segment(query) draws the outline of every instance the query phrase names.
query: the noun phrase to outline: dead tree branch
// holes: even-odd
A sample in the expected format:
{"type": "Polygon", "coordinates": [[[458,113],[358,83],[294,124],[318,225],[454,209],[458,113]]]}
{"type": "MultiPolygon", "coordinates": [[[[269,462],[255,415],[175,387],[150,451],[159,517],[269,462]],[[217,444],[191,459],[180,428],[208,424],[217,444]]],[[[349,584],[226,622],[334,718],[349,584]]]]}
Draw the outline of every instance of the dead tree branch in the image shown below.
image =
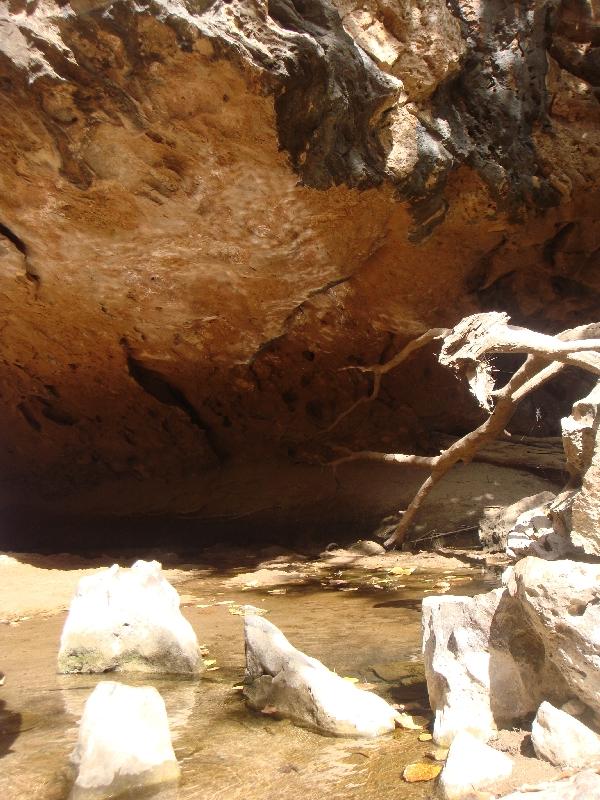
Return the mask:
{"type": "Polygon", "coordinates": [[[436,328],[430,330],[407,344],[399,353],[386,363],[368,366],[349,366],[342,369],[347,370],[355,370],[373,374],[373,385],[370,393],[361,397],[348,408],[336,417],[333,422],[322,433],[327,433],[334,429],[340,422],[362,404],[370,402],[377,398],[380,390],[382,377],[405,361],[412,353],[424,347],[432,341],[442,338],[449,333],[448,329],[436,328]]]}
{"type": "Polygon", "coordinates": [[[439,359],[440,363],[467,375],[472,392],[489,416],[482,424],[433,457],[377,453],[366,451],[350,454],[331,462],[334,467],[346,462],[364,458],[386,462],[426,467],[430,468],[430,473],[404,512],[400,523],[384,544],[389,547],[403,541],[416,515],[432,489],[457,462],[469,463],[482,447],[502,435],[522,398],[548,381],[568,365],[574,365],[600,376],[600,324],[587,325],[564,331],[556,336],[541,334],[508,324],[509,318],[505,313],[491,312],[467,317],[450,331],[435,329],[416,339],[412,348],[409,343],[396,357],[385,364],[370,368],[360,368],[375,373],[374,389],[379,389],[378,377],[396,366],[418,347],[438,338],[444,339],[439,359]],[[488,356],[501,353],[522,353],[527,355],[526,360],[504,387],[496,390],[488,356]]]}

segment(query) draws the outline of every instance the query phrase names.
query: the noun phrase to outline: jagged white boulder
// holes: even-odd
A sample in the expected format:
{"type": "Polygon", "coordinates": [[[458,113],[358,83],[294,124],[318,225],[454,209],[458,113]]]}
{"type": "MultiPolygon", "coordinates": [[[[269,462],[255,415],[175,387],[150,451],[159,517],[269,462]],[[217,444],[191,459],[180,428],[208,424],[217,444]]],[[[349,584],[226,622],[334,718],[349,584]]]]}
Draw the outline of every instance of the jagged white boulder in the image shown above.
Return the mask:
{"type": "Polygon", "coordinates": [[[593,731],[581,722],[562,710],[556,708],[547,702],[542,702],[532,725],[532,743],[537,756],[548,761],[556,766],[573,767],[585,767],[597,760],[600,761],[600,737],[593,731]]]}
{"type": "Polygon", "coordinates": [[[399,716],[395,709],[380,697],[360,689],[329,670],[322,663],[294,648],[278,628],[262,617],[247,615],[245,621],[246,668],[244,695],[249,706],[256,710],[265,710],[290,719],[298,725],[336,736],[374,737],[393,730],[399,716]]]}
{"type": "Polygon", "coordinates": [[[497,731],[498,726],[511,726],[534,714],[541,701],[550,694],[565,699],[567,695],[559,690],[560,680],[545,662],[538,637],[533,633],[518,604],[503,588],[472,597],[450,596],[433,596],[423,599],[422,610],[424,664],[430,703],[435,715],[433,735],[436,743],[448,747],[458,732],[467,731],[485,742],[497,731]]]}
{"type": "Polygon", "coordinates": [[[137,561],[130,570],[115,565],[94,575],[83,577],[80,581],[62,632],[58,660],[58,670],[62,673],[121,671],[135,671],[198,674],[204,667],[196,636],[190,624],[181,614],[178,593],[162,575],[161,565],[157,562],[137,561]]]}
{"type": "Polygon", "coordinates": [[[513,763],[510,757],[490,747],[464,730],[455,736],[449,750],[446,762],[439,779],[443,797],[447,800],[458,800],[472,796],[473,791],[483,789],[496,782],[510,777],[513,767],[513,763]]]}
{"type": "Polygon", "coordinates": [[[554,664],[569,689],[569,696],[578,698],[593,710],[600,720],[600,565],[563,560],[551,562],[532,557],[526,557],[517,563],[508,573],[506,579],[508,591],[518,602],[541,641],[545,658],[554,664]]]}
{"type": "Polygon", "coordinates": [[[71,758],[78,770],[71,800],[81,800],[113,797],[133,788],[178,780],[180,770],[173,750],[165,705],[158,691],[152,687],[133,687],[111,681],[106,681],[97,685],[87,701],[80,724],[78,741],[71,758]]]}
{"type": "Polygon", "coordinates": [[[600,796],[600,775],[596,770],[588,769],[566,778],[533,785],[502,796],[502,800],[597,800],[600,796]]]}

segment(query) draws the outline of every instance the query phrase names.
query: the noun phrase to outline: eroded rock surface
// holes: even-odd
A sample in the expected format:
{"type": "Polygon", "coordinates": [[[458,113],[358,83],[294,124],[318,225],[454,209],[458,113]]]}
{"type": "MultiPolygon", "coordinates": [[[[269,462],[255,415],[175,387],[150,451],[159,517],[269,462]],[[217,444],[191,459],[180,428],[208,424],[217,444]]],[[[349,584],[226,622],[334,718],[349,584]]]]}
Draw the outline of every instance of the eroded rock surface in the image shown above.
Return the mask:
{"type": "Polygon", "coordinates": [[[190,624],[180,612],[178,592],[162,576],[161,565],[157,562],[137,561],[131,569],[124,569],[115,564],[111,568],[81,579],[61,635],[58,663],[59,673],[98,673],[108,671],[197,674],[205,668],[196,636],[190,624]]]}
{"type": "Polygon", "coordinates": [[[425,352],[388,379],[380,402],[362,406],[329,434],[336,415],[369,390],[369,378],[342,367],[385,360],[414,335],[485,308],[506,308],[516,320],[547,326],[596,316],[600,291],[597,263],[599,148],[595,29],[587,6],[536,0],[525,4],[370,0],[362,6],[352,0],[167,2],[86,2],[29,4],[3,0],[0,9],[0,248],[2,504],[98,513],[177,512],[226,519],[265,507],[294,508],[311,471],[295,463],[324,445],[427,447],[426,427],[454,434],[478,416],[465,393],[425,352]],[[231,510],[229,485],[250,483],[240,508],[231,510]],[[273,464],[269,481],[255,476],[265,459],[273,464]],[[273,485],[261,503],[255,503],[256,486],[273,485]],[[284,493],[272,476],[289,469],[284,493]]]}
{"type": "Polygon", "coordinates": [[[176,781],[179,776],[179,766],[173,750],[165,705],[158,691],[151,686],[134,687],[106,680],[96,686],[85,705],[79,729],[78,741],[71,758],[78,771],[71,797],[75,800],[97,800],[116,796],[133,789],[176,781]]]}
{"type": "Polygon", "coordinates": [[[293,647],[278,628],[262,617],[247,615],[245,621],[246,673],[244,683],[244,695],[251,708],[286,717],[299,725],[332,735],[374,737],[393,730],[399,715],[386,701],[376,695],[360,689],[329,670],[319,661],[306,655],[293,647]]]}
{"type": "Polygon", "coordinates": [[[423,650],[429,698],[435,717],[433,733],[436,743],[448,746],[461,731],[465,731],[485,742],[492,737],[499,727],[512,727],[534,714],[542,699],[551,695],[566,700],[564,684],[557,672],[546,660],[542,640],[529,624],[518,602],[509,596],[505,589],[497,589],[491,592],[470,597],[448,596],[431,596],[423,599],[423,650]]]}
{"type": "Polygon", "coordinates": [[[574,562],[566,560],[549,562],[532,557],[527,557],[516,564],[508,576],[508,590],[512,597],[516,598],[524,612],[530,625],[540,638],[546,658],[557,668],[575,697],[583,701],[599,717],[600,708],[600,565],[574,562]]]}

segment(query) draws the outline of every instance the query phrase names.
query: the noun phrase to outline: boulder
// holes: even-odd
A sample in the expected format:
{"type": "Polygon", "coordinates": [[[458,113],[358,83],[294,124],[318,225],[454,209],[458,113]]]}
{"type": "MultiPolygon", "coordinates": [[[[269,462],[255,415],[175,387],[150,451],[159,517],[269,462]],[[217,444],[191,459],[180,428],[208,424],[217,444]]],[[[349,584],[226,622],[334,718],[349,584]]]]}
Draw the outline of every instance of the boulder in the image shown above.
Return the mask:
{"type": "Polygon", "coordinates": [[[162,576],[161,565],[157,562],[137,561],[131,569],[124,569],[115,564],[111,568],[81,579],[62,632],[58,660],[58,671],[62,673],[96,673],[108,671],[130,671],[196,674],[203,670],[204,666],[196,636],[190,624],[180,613],[178,592],[162,576]]]}
{"type": "Polygon", "coordinates": [[[351,550],[367,555],[385,555],[387,551],[385,549],[380,543],[370,540],[359,540],[351,546],[351,550]]]}
{"type": "Polygon", "coordinates": [[[473,792],[485,788],[498,781],[508,778],[512,774],[513,763],[510,757],[490,747],[464,730],[456,735],[450,747],[445,765],[440,776],[440,786],[445,800],[458,800],[472,796],[473,792]]]}
{"type": "Polygon", "coordinates": [[[533,495],[525,497],[506,507],[492,508],[485,509],[479,525],[479,537],[483,547],[492,552],[497,552],[505,550],[509,533],[514,527],[521,515],[526,512],[550,502],[554,499],[554,492],[544,491],[533,495]]]}
{"type": "Polygon", "coordinates": [[[556,766],[571,767],[585,767],[597,760],[600,761],[600,737],[581,722],[562,710],[556,708],[547,702],[543,702],[540,706],[532,726],[532,742],[537,756],[548,761],[556,766]]]}
{"type": "Polygon", "coordinates": [[[600,797],[600,776],[596,770],[588,769],[569,777],[524,788],[503,796],[501,800],[593,800],[600,797]]]}
{"type": "Polygon", "coordinates": [[[600,556],[600,381],[588,396],[574,404],[572,415],[562,419],[563,441],[569,470],[574,478],[581,480],[581,488],[574,497],[571,510],[571,539],[574,545],[582,548],[586,554],[600,556]]]}
{"type": "Polygon", "coordinates": [[[532,630],[519,605],[503,588],[472,597],[452,596],[432,596],[424,599],[422,606],[424,664],[431,707],[435,711],[434,739],[437,744],[448,746],[459,732],[466,731],[485,742],[502,726],[511,726],[534,714],[540,702],[550,695],[564,701],[568,696],[555,669],[545,661],[543,648],[539,636],[532,630]]]}
{"type": "Polygon", "coordinates": [[[506,552],[509,557],[516,559],[529,555],[535,555],[546,560],[555,560],[572,555],[575,549],[568,535],[563,535],[555,529],[552,507],[553,495],[548,500],[520,514],[507,536],[506,552]]]}
{"type": "Polygon", "coordinates": [[[518,562],[507,574],[505,578],[510,595],[517,599],[529,622],[540,638],[545,656],[557,668],[569,690],[569,697],[575,696],[591,708],[600,720],[600,565],[563,560],[551,562],[532,557],[527,557],[518,562]]]}
{"type": "Polygon", "coordinates": [[[99,799],[116,796],[133,788],[175,781],[179,776],[179,767],[173,751],[165,705],[158,691],[152,687],[133,687],[110,681],[98,684],[86,702],[80,725],[77,745],[71,757],[78,770],[71,800],[99,799]]]}
{"type": "Polygon", "coordinates": [[[395,709],[377,695],[360,689],[329,670],[322,663],[294,648],[279,629],[261,616],[245,616],[246,670],[244,692],[245,699],[251,708],[291,719],[295,724],[331,735],[373,737],[392,731],[399,716],[395,709]]]}

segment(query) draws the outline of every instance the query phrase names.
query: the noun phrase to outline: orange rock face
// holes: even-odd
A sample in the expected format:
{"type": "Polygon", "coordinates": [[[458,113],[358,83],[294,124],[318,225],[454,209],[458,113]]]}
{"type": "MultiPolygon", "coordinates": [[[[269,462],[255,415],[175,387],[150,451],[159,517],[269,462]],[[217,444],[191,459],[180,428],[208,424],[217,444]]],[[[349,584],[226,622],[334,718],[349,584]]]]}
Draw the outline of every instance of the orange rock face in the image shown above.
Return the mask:
{"type": "Polygon", "coordinates": [[[387,359],[411,337],[483,308],[507,309],[516,320],[551,329],[597,317],[600,286],[598,263],[598,110],[592,61],[584,53],[578,61],[566,45],[588,34],[561,9],[544,28],[549,3],[531,1],[530,15],[516,20],[503,13],[493,36],[476,3],[459,2],[451,13],[445,4],[372,2],[366,6],[324,0],[260,2],[149,3],[143,10],[129,2],[41,3],[34,9],[14,0],[0,4],[0,368],[2,507],[29,504],[51,511],[187,513],[225,518],[254,509],[252,485],[266,478],[256,465],[272,464],[269,481],[282,468],[298,486],[282,490],[275,479],[270,503],[294,506],[293,496],[312,469],[301,464],[336,444],[384,450],[426,446],[428,429],[455,431],[471,423],[477,413],[460,385],[426,351],[389,376],[379,402],[361,407],[331,432],[327,430],[338,414],[370,389],[369,378],[344,367],[387,359]],[[230,499],[242,479],[247,499],[233,514],[230,499]]]}

